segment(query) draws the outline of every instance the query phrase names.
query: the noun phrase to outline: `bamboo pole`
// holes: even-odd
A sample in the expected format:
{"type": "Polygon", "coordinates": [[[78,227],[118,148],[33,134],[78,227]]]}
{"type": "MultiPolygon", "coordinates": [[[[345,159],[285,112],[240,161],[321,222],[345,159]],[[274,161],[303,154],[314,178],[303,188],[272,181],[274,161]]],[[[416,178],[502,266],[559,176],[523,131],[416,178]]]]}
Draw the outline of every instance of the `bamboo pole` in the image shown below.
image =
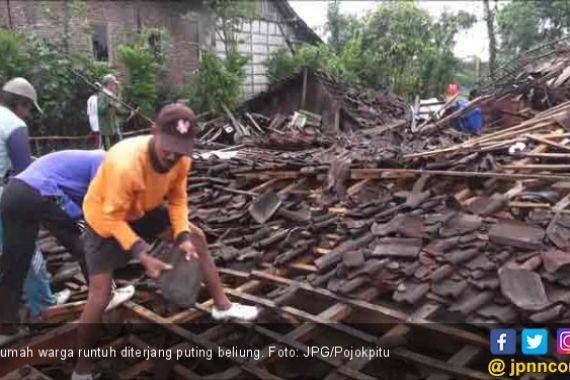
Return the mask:
{"type": "Polygon", "coordinates": [[[534,135],[529,134],[526,136],[530,139],[549,146],[562,150],[570,152],[570,147],[550,140],[545,138],[534,135]]]}
{"type": "Polygon", "coordinates": [[[564,164],[529,164],[527,165],[504,165],[500,166],[500,169],[509,170],[538,170],[559,171],[568,171],[570,174],[570,165],[564,164]]]}
{"type": "Polygon", "coordinates": [[[382,174],[390,173],[406,175],[409,174],[419,175],[426,174],[436,176],[467,177],[480,178],[493,178],[503,180],[541,179],[543,180],[558,181],[566,181],[570,180],[570,176],[555,175],[527,174],[517,174],[490,172],[476,172],[456,171],[434,170],[408,169],[396,169],[381,168],[377,169],[351,169],[351,179],[378,178],[382,178],[382,174]]]}

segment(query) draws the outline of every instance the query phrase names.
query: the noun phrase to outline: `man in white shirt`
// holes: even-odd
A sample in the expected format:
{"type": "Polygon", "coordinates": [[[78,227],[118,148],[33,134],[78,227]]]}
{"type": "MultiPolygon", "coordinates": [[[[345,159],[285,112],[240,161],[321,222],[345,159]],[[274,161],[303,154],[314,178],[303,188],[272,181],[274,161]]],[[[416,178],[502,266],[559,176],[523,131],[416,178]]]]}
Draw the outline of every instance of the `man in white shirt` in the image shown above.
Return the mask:
{"type": "Polygon", "coordinates": [[[97,92],[89,97],[87,104],[87,112],[94,142],[94,148],[98,150],[101,146],[100,139],[99,123],[98,114],[98,97],[97,92]]]}

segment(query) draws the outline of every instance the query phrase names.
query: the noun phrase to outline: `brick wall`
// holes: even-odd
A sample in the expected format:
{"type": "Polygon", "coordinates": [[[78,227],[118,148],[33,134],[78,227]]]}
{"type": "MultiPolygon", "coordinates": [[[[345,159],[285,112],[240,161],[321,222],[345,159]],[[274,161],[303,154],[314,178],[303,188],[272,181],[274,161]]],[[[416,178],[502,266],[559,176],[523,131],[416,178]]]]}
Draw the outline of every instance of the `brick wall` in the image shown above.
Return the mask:
{"type": "MultiPolygon", "coordinates": [[[[117,45],[134,40],[140,27],[162,27],[171,35],[167,58],[166,80],[173,85],[180,85],[188,82],[191,74],[199,65],[200,51],[214,49],[219,53],[223,52],[223,47],[214,30],[214,17],[204,9],[201,0],[187,1],[70,1],[0,0],[0,27],[11,27],[28,31],[34,31],[52,41],[62,40],[67,32],[70,49],[93,53],[92,38],[94,25],[106,25],[108,38],[109,60],[117,69],[121,69],[116,54],[117,45]]],[[[248,97],[266,88],[268,83],[263,63],[274,50],[287,45],[286,41],[297,43],[295,32],[285,23],[280,12],[270,0],[258,0],[260,5],[258,19],[244,21],[239,50],[251,58],[246,68],[247,78],[243,85],[244,95],[248,97]]]]}
{"type": "Polygon", "coordinates": [[[69,47],[73,49],[92,53],[92,29],[94,25],[106,25],[108,38],[109,60],[111,64],[120,69],[120,65],[116,55],[116,49],[118,45],[134,40],[140,27],[158,27],[166,29],[170,36],[169,55],[167,61],[167,80],[173,85],[180,85],[188,81],[191,72],[198,67],[200,48],[208,48],[211,38],[208,26],[210,18],[198,1],[191,2],[147,1],[98,1],[78,2],[11,0],[9,9],[6,1],[0,2],[0,27],[11,27],[29,32],[34,31],[51,41],[63,40],[67,29],[69,47]]]}

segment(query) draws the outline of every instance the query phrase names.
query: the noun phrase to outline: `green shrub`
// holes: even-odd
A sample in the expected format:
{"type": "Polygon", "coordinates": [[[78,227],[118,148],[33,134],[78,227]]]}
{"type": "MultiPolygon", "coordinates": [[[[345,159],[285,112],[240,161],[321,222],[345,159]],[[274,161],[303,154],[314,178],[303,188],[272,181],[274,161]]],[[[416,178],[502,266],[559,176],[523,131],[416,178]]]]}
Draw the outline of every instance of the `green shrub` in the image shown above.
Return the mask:
{"type": "Polygon", "coordinates": [[[148,115],[152,115],[158,99],[157,90],[157,84],[156,84],[159,67],[156,57],[150,49],[142,45],[135,44],[133,45],[120,45],[117,49],[117,54],[121,62],[125,67],[128,75],[123,94],[126,101],[134,106],[138,106],[143,114],[148,115]]]}
{"type": "Polygon", "coordinates": [[[22,76],[29,80],[37,90],[39,102],[44,111],[43,115],[36,114],[28,123],[31,135],[85,135],[90,131],[86,113],[86,103],[89,96],[93,93],[94,89],[82,80],[76,73],[92,82],[98,81],[105,74],[111,71],[109,66],[104,63],[95,62],[90,55],[77,53],[65,54],[61,43],[51,44],[31,33],[25,35],[21,33],[7,30],[0,30],[0,79],[2,83],[16,76],[22,76]]]}
{"type": "Polygon", "coordinates": [[[193,83],[189,88],[190,105],[201,111],[222,111],[224,105],[230,108],[236,107],[239,103],[241,99],[241,84],[245,76],[244,67],[249,59],[234,50],[230,50],[225,60],[217,56],[215,52],[208,51],[203,54],[199,68],[195,74],[193,83]]]}
{"type": "Polygon", "coordinates": [[[359,84],[359,78],[358,74],[360,65],[360,37],[356,34],[338,54],[331,45],[322,44],[318,45],[304,45],[297,52],[293,53],[287,48],[282,48],[270,56],[266,63],[267,71],[270,81],[274,83],[284,79],[298,72],[304,67],[308,67],[334,75],[347,84],[359,84]]]}
{"type": "Polygon", "coordinates": [[[3,83],[9,79],[18,76],[23,76],[29,69],[32,62],[31,57],[27,50],[22,48],[26,44],[26,39],[23,33],[6,30],[0,30],[0,56],[2,59],[0,62],[0,83],[3,83]]]}

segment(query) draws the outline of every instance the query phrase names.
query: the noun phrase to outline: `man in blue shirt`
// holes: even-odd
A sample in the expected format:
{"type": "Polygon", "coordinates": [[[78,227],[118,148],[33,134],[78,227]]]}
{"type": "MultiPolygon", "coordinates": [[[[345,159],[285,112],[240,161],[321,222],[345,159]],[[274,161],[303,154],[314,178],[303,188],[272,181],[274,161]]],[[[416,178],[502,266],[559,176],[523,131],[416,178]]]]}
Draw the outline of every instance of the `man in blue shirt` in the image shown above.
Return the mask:
{"type": "MultiPolygon", "coordinates": [[[[25,78],[14,78],[4,85],[0,94],[0,195],[2,194],[8,173],[18,174],[31,163],[31,156],[28,138],[27,124],[24,120],[31,117],[33,108],[42,113],[37,103],[37,94],[33,86],[25,78]]],[[[70,297],[70,291],[64,291],[53,295],[50,286],[45,261],[41,253],[37,249],[32,260],[32,265],[27,275],[25,292],[27,302],[33,318],[37,318],[45,307],[64,302],[70,297]]],[[[0,219],[0,245],[2,245],[2,224],[0,219]]]]}
{"type": "Polygon", "coordinates": [[[4,190],[0,204],[1,215],[4,231],[2,276],[0,276],[0,297],[2,304],[0,311],[0,324],[5,323],[3,333],[15,333],[18,307],[24,281],[34,254],[37,235],[41,224],[49,230],[58,240],[80,263],[85,274],[84,254],[80,236],[81,232],[76,222],[82,215],[83,198],[105,155],[105,151],[88,151],[73,150],[52,153],[40,158],[11,180],[4,190]]]}

